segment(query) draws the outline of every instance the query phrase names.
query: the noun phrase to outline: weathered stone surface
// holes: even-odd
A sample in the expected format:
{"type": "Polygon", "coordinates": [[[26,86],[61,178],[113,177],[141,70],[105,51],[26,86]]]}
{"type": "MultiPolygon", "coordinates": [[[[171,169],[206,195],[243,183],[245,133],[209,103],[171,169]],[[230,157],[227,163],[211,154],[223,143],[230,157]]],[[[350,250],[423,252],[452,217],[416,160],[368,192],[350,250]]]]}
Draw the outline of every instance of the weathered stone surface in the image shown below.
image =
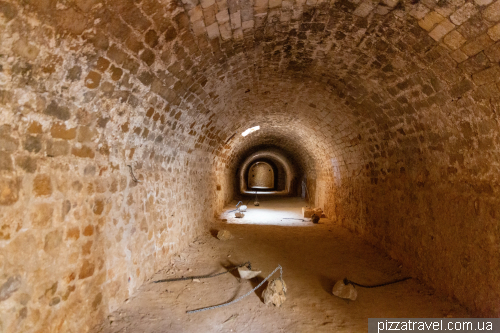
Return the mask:
{"type": "Polygon", "coordinates": [[[11,205],[18,201],[19,197],[19,185],[20,185],[16,180],[12,179],[7,179],[2,177],[1,179],[0,177],[0,205],[11,205]]]}
{"type": "Polygon", "coordinates": [[[281,279],[278,278],[270,281],[267,287],[263,292],[262,296],[266,305],[273,305],[279,308],[286,300],[286,292],[287,290],[285,282],[281,279]]]}
{"type": "Polygon", "coordinates": [[[71,140],[75,138],[76,136],[76,128],[66,128],[65,124],[60,123],[56,123],[54,124],[53,124],[50,131],[53,138],[57,138],[67,140],[71,140]]]}
{"type": "Polygon", "coordinates": [[[310,208],[306,207],[303,207],[302,209],[303,217],[306,218],[311,218],[314,213],[314,210],[310,208]]]}
{"type": "Polygon", "coordinates": [[[340,280],[335,283],[335,284],[332,290],[333,295],[334,295],[341,298],[352,300],[356,300],[357,296],[357,291],[353,285],[349,284],[345,285],[343,281],[344,280],[340,280]]]}
{"type": "Polygon", "coordinates": [[[10,153],[0,151],[0,171],[4,170],[5,171],[13,171],[13,166],[12,157],[10,153]]]}
{"type": "Polygon", "coordinates": [[[32,152],[37,153],[41,151],[42,147],[42,141],[40,136],[34,136],[30,135],[28,136],[27,136],[24,142],[24,149],[28,151],[28,152],[32,152]]]}
{"type": "Polygon", "coordinates": [[[71,153],[76,156],[78,157],[87,158],[93,158],[95,157],[95,153],[94,150],[87,146],[83,145],[79,148],[75,147],[72,148],[71,153]]]}
{"type": "Polygon", "coordinates": [[[52,157],[62,156],[65,155],[69,154],[70,149],[70,145],[67,141],[59,140],[49,140],[47,143],[47,148],[46,152],[47,156],[52,157]]]}
{"type": "Polygon", "coordinates": [[[33,158],[30,156],[20,156],[16,158],[16,165],[18,166],[26,172],[29,173],[35,173],[37,169],[37,159],[33,158]]]}
{"type": "Polygon", "coordinates": [[[86,87],[90,89],[94,89],[98,87],[100,83],[101,79],[101,75],[98,73],[94,71],[90,71],[85,79],[85,83],[86,87]]]}
{"type": "Polygon", "coordinates": [[[31,220],[31,224],[33,228],[45,228],[50,226],[52,222],[53,214],[53,207],[49,204],[37,204],[32,207],[30,216],[31,220]]]}
{"type": "Polygon", "coordinates": [[[53,116],[61,120],[68,120],[70,117],[70,113],[68,108],[63,106],[59,106],[55,101],[51,101],[50,103],[45,110],[44,113],[48,115],[53,116]]]}
{"type": "Polygon", "coordinates": [[[39,174],[34,178],[33,185],[33,190],[36,196],[50,196],[52,193],[52,188],[51,179],[49,175],[45,174],[39,174]]]}
{"type": "Polygon", "coordinates": [[[39,51],[40,53],[39,48],[32,44],[31,44],[26,40],[22,38],[21,38],[14,43],[13,47],[13,51],[18,55],[28,60],[34,60],[38,57],[39,51]]]}
{"type": "Polygon", "coordinates": [[[21,277],[19,276],[12,276],[8,278],[6,282],[1,285],[0,290],[0,302],[7,300],[9,298],[20,288],[21,284],[21,277]]]}
{"type": "Polygon", "coordinates": [[[80,279],[84,279],[90,277],[94,274],[95,269],[95,265],[87,260],[86,259],[83,263],[83,264],[80,269],[80,272],[78,278],[80,279]]]}
{"type": "Polygon", "coordinates": [[[58,249],[62,242],[62,233],[59,229],[54,231],[50,232],[45,236],[44,251],[48,253],[54,253],[54,251],[58,249]]]}

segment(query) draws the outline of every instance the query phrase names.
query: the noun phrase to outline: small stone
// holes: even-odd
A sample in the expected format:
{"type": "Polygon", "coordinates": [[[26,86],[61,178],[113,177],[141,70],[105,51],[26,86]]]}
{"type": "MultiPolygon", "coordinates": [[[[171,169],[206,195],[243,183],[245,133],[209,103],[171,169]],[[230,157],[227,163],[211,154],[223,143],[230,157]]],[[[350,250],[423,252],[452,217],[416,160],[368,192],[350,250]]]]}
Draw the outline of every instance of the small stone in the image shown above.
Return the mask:
{"type": "Polygon", "coordinates": [[[267,305],[271,304],[275,306],[279,307],[285,302],[286,298],[286,292],[287,290],[286,285],[282,279],[278,278],[273,280],[269,283],[267,288],[263,292],[264,303],[267,305]]]}
{"type": "Polygon", "coordinates": [[[231,233],[227,230],[220,230],[217,235],[217,237],[219,240],[223,240],[223,241],[231,239],[233,237],[231,233]]]}
{"type": "Polygon", "coordinates": [[[319,223],[320,218],[321,217],[316,214],[313,214],[311,218],[313,223],[317,224],[318,223],[319,223]]]}
{"type": "Polygon", "coordinates": [[[343,280],[339,280],[334,286],[332,291],[333,295],[334,295],[341,298],[353,300],[353,301],[356,300],[357,296],[357,291],[352,284],[349,284],[345,285],[343,280]]]}
{"type": "Polygon", "coordinates": [[[255,277],[261,273],[261,271],[254,271],[250,270],[245,266],[243,267],[239,267],[238,270],[239,274],[242,279],[251,279],[255,277]]]}
{"type": "Polygon", "coordinates": [[[244,214],[240,212],[236,212],[235,215],[236,218],[243,218],[244,216],[244,214]]]}
{"type": "Polygon", "coordinates": [[[198,279],[194,279],[191,281],[198,283],[202,282],[198,279]]]}

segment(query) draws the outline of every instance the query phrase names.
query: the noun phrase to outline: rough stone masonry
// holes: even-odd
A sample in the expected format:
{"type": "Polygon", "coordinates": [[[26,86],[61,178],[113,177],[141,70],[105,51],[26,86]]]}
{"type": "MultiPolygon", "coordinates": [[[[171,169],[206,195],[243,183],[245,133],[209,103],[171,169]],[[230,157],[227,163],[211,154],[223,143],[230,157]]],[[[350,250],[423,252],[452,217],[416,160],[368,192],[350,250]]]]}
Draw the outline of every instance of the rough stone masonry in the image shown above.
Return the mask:
{"type": "Polygon", "coordinates": [[[413,269],[413,274],[463,304],[479,316],[500,316],[499,134],[500,81],[500,0],[422,0],[418,1],[374,0],[201,0],[0,0],[0,330],[6,332],[86,332],[115,309],[160,267],[204,230],[204,225],[233,198],[238,166],[253,148],[272,146],[294,157],[306,176],[310,205],[324,208],[326,215],[380,247],[413,269]],[[243,139],[241,131],[258,124],[262,129],[243,139]],[[132,181],[127,165],[131,165],[139,182],[132,181]]]}

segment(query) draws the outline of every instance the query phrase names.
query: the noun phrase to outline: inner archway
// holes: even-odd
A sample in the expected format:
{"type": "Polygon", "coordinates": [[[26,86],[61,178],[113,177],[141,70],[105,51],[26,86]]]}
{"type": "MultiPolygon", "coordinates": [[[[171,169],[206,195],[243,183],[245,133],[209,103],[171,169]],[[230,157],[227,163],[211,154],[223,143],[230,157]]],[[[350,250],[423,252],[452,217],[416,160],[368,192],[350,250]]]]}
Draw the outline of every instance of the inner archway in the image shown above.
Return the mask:
{"type": "Polygon", "coordinates": [[[270,190],[275,189],[275,174],[274,167],[270,164],[264,161],[258,161],[253,164],[249,169],[248,176],[248,185],[249,189],[256,190],[270,190]]]}

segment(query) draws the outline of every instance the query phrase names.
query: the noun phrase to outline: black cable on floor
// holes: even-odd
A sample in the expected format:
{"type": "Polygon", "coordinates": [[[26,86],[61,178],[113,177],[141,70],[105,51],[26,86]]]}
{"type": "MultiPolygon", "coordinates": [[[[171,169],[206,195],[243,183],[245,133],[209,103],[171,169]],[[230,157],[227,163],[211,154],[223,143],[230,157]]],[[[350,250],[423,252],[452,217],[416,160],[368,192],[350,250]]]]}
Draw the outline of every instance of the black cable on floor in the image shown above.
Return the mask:
{"type": "Polygon", "coordinates": [[[389,282],[381,284],[368,286],[366,285],[359,284],[355,282],[351,281],[346,278],[343,281],[345,285],[350,284],[364,288],[373,288],[385,286],[396,283],[405,281],[409,279],[411,279],[411,277],[405,277],[405,278],[389,282]]]}

